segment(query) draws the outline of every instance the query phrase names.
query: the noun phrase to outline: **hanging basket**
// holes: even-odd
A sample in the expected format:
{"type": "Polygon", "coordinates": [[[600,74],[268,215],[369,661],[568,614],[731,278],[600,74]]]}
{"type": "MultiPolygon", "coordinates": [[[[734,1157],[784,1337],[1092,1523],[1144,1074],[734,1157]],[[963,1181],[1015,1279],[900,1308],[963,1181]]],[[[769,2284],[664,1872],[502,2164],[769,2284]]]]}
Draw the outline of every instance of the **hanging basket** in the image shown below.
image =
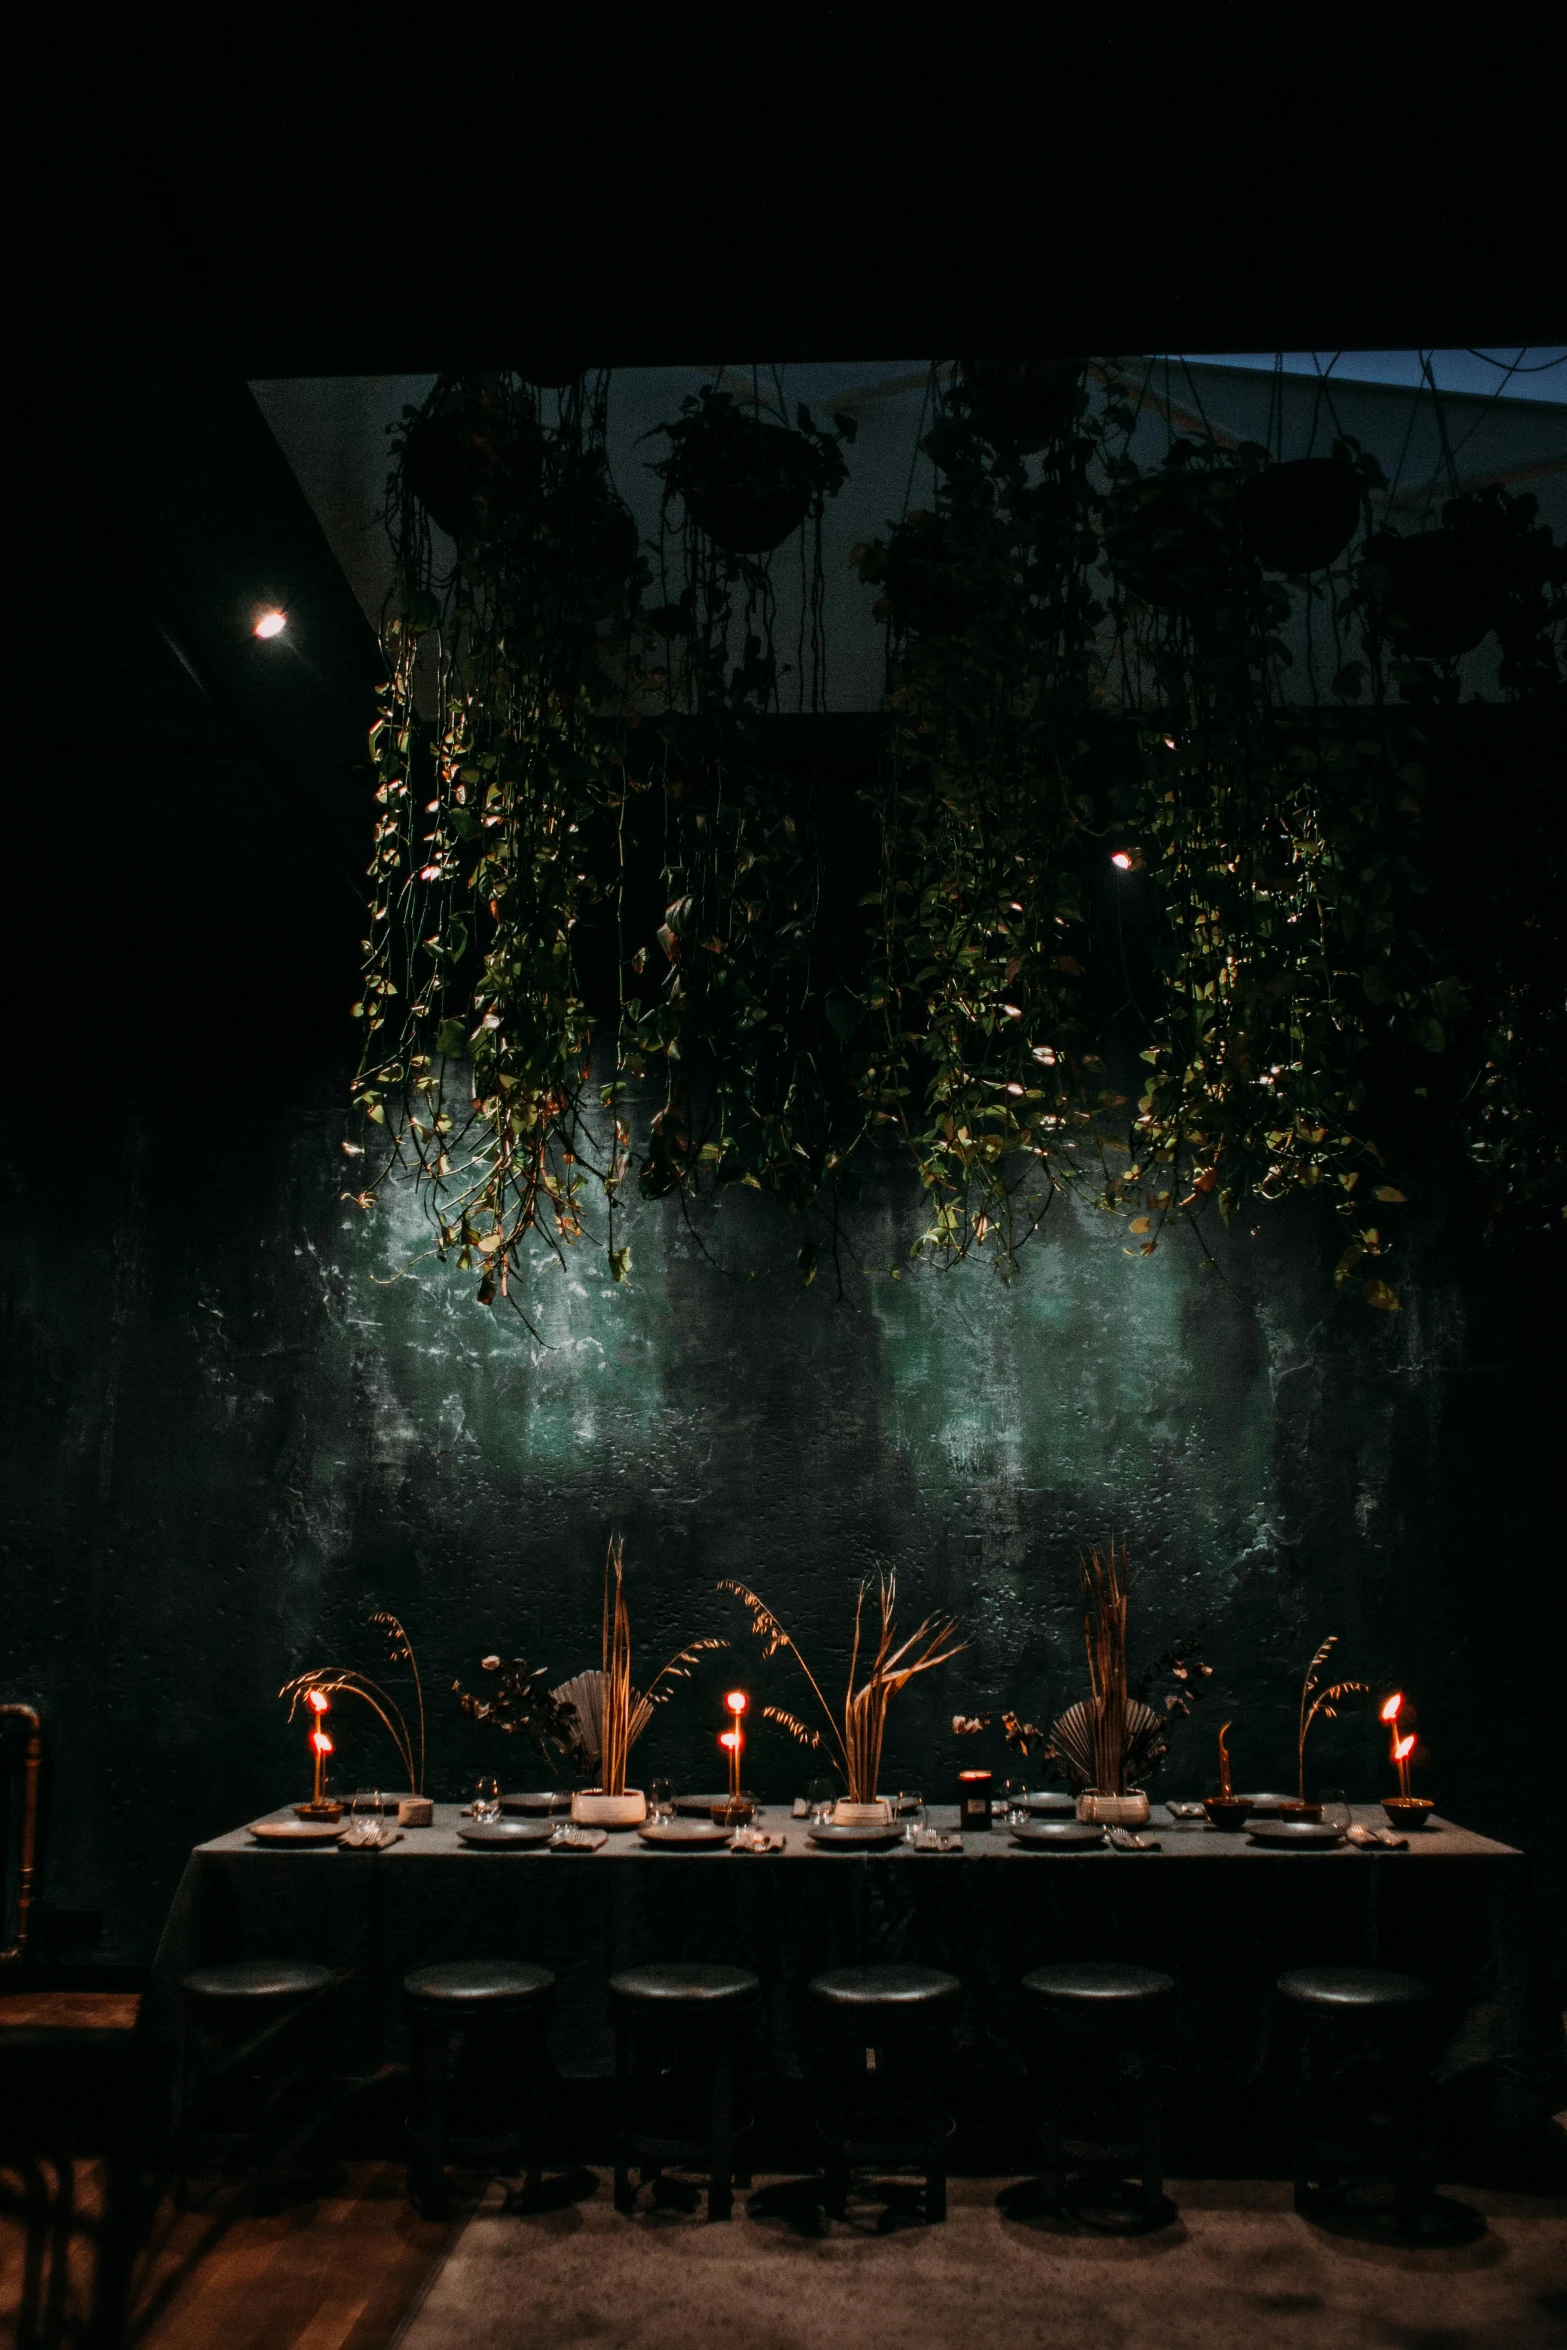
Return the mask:
{"type": "Polygon", "coordinates": [[[408,426],[401,463],[402,478],[436,526],[459,544],[497,528],[507,519],[519,520],[528,512],[537,493],[543,450],[536,429],[502,428],[496,417],[475,400],[422,411],[408,426]]]}
{"type": "Polygon", "coordinates": [[[1475,543],[1474,535],[1446,526],[1405,537],[1380,532],[1366,541],[1361,568],[1361,585],[1372,621],[1398,652],[1416,658],[1451,660],[1474,648],[1495,625],[1501,596],[1491,549],[1475,543]]]}
{"type": "Polygon", "coordinates": [[[947,529],[940,518],[916,510],[895,528],[882,556],[881,579],[884,592],[875,611],[901,633],[926,636],[957,634],[971,624],[978,609],[978,597],[959,578],[947,529]]]}
{"type": "Polygon", "coordinates": [[[1226,475],[1188,475],[1136,483],[1108,501],[1105,546],[1110,566],[1125,591],[1157,609],[1201,611],[1234,584],[1240,551],[1234,525],[1234,484],[1226,475]]]}
{"type": "Polygon", "coordinates": [[[679,486],[690,518],[723,551],[739,556],[772,552],[803,524],[812,496],[809,443],[788,429],[732,413],[705,448],[693,442],[684,453],[679,486]]]}
{"type": "Polygon", "coordinates": [[[1309,458],[1271,466],[1242,485],[1235,500],[1243,550],[1265,570],[1299,577],[1325,568],[1344,552],[1354,534],[1361,512],[1360,484],[1351,466],[1339,459],[1309,458]]]}
{"type": "Polygon", "coordinates": [[[962,359],[959,364],[963,396],[976,428],[996,447],[1027,456],[1066,433],[1076,421],[1082,406],[1082,361],[1072,357],[1055,359],[962,359]]]}

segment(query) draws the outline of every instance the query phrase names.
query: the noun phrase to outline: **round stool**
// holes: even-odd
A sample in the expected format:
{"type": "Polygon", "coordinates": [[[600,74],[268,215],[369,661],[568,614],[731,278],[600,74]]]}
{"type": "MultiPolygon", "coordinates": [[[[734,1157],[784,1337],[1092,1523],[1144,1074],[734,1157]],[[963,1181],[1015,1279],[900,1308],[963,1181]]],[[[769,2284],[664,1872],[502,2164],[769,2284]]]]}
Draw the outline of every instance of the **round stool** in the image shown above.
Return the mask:
{"type": "Polygon", "coordinates": [[[938,2223],[946,2219],[947,2163],[946,2056],[961,2006],[962,1988],[958,1978],[935,1969],[906,1964],[879,1964],[831,1970],[813,1978],[808,1990],[825,2028],[826,2045],[820,2104],[826,2209],[832,2217],[845,2217],[852,2166],[920,2167],[924,2172],[926,2220],[938,2223]]]}
{"type": "Polygon", "coordinates": [[[409,2195],[427,2216],[439,2215],[447,2203],[446,2165],[450,2153],[461,2152],[504,2161],[519,2152],[526,2172],[526,2194],[535,2199],[540,2189],[547,2058],[546,2040],[556,1978],[541,1966],[504,1960],[469,1960],[432,1965],[409,1973],[403,1987],[411,2040],[412,2105],[410,2115],[409,2195]],[[512,2088],[525,2087],[523,2128],[492,2138],[451,2137],[448,2124],[453,2051],[459,2042],[481,2032],[512,2088]]]}
{"type": "Polygon", "coordinates": [[[333,2000],[338,1978],[330,1968],[300,1961],[243,1960],[198,1967],[182,1978],[173,2135],[176,2202],[184,2208],[192,2160],[248,2152],[260,2167],[276,2173],[285,2160],[298,2154],[320,2124],[331,2079],[333,2000]]]}
{"type": "Polygon", "coordinates": [[[1312,1968],[1287,1973],[1278,1980],[1277,1990],[1298,2031],[1294,2198],[1296,2211],[1310,2217],[1313,2206],[1341,2190],[1345,2177],[1393,2177],[1397,2227],[1416,2234],[1431,2192],[1425,2134],[1425,2086],[1422,2043],[1434,1996],[1431,1986],[1414,1976],[1368,1968],[1312,1968]],[[1347,2144],[1342,2123],[1335,2125],[1330,2106],[1356,2070],[1381,2075],[1392,2093],[1385,2116],[1361,2107],[1359,2141],[1347,2144]]]}
{"type": "Polygon", "coordinates": [[[1059,2210],[1067,2199],[1067,2157],[1093,2171],[1116,2170],[1135,2161],[1141,2174],[1137,2227],[1144,2230],[1167,2224],[1176,2214],[1164,2195],[1161,2144],[1161,2103],[1156,2043],[1173,2010],[1177,1986],[1170,1977],[1154,1969],[1106,1962],[1080,1962],[1049,1965],[1023,1977],[1022,1988],[1040,2024],[1044,2196],[1048,2209],[1059,2210]],[[1067,2138],[1062,2131],[1063,2078],[1070,2062],[1094,2093],[1110,2078],[1130,2079],[1137,2089],[1138,2125],[1136,2139],[1103,2131],[1093,2136],[1067,2138]]]}
{"type": "Polygon", "coordinates": [[[696,1961],[640,1966],[615,1974],[609,1984],[615,2027],[616,2118],[614,2195],[616,2210],[629,2214],[637,2201],[629,2175],[635,2163],[646,2186],[666,2163],[700,2163],[708,2169],[708,2218],[725,2221],[731,2216],[733,2184],[750,2185],[750,2171],[745,2157],[736,2165],[736,2144],[749,2134],[749,2116],[735,2117],[736,2074],[744,2074],[750,2026],[760,1999],[760,1981],[747,1970],[696,1961]],[[665,2083],[694,2057],[710,2076],[707,2134],[671,2135],[640,2125],[636,2087],[646,2077],[637,2060],[656,2059],[656,2079],[665,2083]]]}

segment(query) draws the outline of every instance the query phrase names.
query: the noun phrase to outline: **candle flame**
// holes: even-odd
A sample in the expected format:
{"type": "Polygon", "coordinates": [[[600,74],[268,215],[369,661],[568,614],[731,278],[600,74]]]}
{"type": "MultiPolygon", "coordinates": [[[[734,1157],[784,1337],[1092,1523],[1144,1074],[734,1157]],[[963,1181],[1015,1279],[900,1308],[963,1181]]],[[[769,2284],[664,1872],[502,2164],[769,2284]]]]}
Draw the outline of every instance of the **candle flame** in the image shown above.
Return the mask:
{"type": "Polygon", "coordinates": [[[1399,1691],[1392,1694],[1384,1703],[1380,1711],[1380,1719],[1385,1723],[1395,1723],[1403,1702],[1403,1693],[1399,1691]]]}
{"type": "Polygon", "coordinates": [[[730,1730],[719,1734],[718,1743],[727,1750],[737,1750],[741,1742],[739,1735],[736,1731],[730,1730]]]}
{"type": "Polygon", "coordinates": [[[737,1714],[743,1713],[748,1707],[748,1694],[742,1690],[731,1690],[725,1697],[725,1706],[731,1712],[737,1714]]]}
{"type": "Polygon", "coordinates": [[[306,1693],[306,1702],[317,1715],[329,1710],[329,1700],[319,1688],[311,1688],[306,1693]]]}
{"type": "Polygon", "coordinates": [[[310,1744],[316,1753],[323,1756],[334,1752],[334,1743],[330,1736],[318,1727],[310,1735],[310,1744]]]}
{"type": "Polygon", "coordinates": [[[1416,1742],[1415,1735],[1411,1733],[1401,1738],[1395,1737],[1393,1747],[1393,1758],[1395,1762],[1403,1762],[1413,1750],[1416,1742]]]}

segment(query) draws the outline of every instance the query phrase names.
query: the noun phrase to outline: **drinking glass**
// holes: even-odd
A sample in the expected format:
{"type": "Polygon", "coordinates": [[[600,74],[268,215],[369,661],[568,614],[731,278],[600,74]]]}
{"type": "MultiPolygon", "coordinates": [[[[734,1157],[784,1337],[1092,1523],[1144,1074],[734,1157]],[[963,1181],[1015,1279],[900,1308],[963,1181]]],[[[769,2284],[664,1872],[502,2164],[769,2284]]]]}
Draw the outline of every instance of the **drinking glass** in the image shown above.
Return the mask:
{"type": "Polygon", "coordinates": [[[383,1821],[381,1795],[378,1791],[360,1790],[352,1796],[347,1841],[354,1846],[379,1846],[383,1821]]]}
{"type": "Polygon", "coordinates": [[[650,1783],[649,1798],[654,1821],[668,1822],[676,1816],[676,1800],[673,1784],[668,1778],[658,1778],[650,1783]]]}
{"type": "Polygon", "coordinates": [[[493,1777],[482,1777],[477,1781],[472,1807],[472,1816],[476,1822],[493,1822],[499,1820],[501,1813],[500,1791],[498,1781],[493,1777]]]}
{"type": "Polygon", "coordinates": [[[1343,1834],[1352,1823],[1352,1814],[1345,1790],[1325,1789],[1321,1793],[1323,1824],[1343,1834]]]}
{"type": "Polygon", "coordinates": [[[824,1825],[831,1821],[837,1798],[836,1783],[830,1779],[821,1778],[810,1781],[807,1791],[807,1803],[810,1822],[814,1825],[824,1825]]]}
{"type": "Polygon", "coordinates": [[[919,1791],[905,1790],[900,1792],[899,1803],[900,1813],[904,1819],[904,1840],[911,1845],[917,1844],[927,1825],[927,1811],[923,1795],[919,1791]]]}

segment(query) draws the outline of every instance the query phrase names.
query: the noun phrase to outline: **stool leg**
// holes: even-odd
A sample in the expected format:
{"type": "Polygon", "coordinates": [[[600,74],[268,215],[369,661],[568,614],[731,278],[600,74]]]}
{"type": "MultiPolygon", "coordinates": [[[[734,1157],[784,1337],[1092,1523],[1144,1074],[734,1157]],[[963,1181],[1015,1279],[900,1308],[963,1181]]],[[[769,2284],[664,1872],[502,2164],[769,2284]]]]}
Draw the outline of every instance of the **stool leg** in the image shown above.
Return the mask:
{"type": "Polygon", "coordinates": [[[931,2223],[945,2222],[947,2214],[946,2094],[945,2067],[934,2052],[925,2071],[925,2126],[926,2218],[931,2223]]]}
{"type": "Polygon", "coordinates": [[[843,2053],[836,2045],[829,2044],[820,2102],[820,2122],[823,2150],[824,2200],[828,2216],[841,2219],[846,2216],[849,2180],[845,2136],[843,2093],[840,2071],[843,2053]]]}
{"type": "Polygon", "coordinates": [[[1040,2077],[1041,2099],[1042,2182],[1044,2203],[1050,2212],[1059,2211],[1064,2201],[1066,2186],[1064,2153],[1059,2122],[1059,2065],[1053,2032],[1048,2022],[1044,2033],[1040,2077]]]}
{"type": "Polygon", "coordinates": [[[410,2173],[410,2193],[426,2216],[440,2216],[446,2201],[445,2155],[446,2147],[446,2079],[449,2057],[448,2035],[439,2025],[422,2018],[415,2025],[414,2058],[415,2079],[414,2160],[410,2173]]]}
{"type": "Polygon", "coordinates": [[[1422,2129],[1424,2119],[1420,2087],[1413,2064],[1406,2059],[1398,2060],[1394,2109],[1398,2146],[1395,2182],[1395,2219],[1399,2233],[1418,2235],[1424,2195],[1422,2129]]]}
{"type": "Polygon", "coordinates": [[[524,2035],[524,2089],[527,2099],[524,2141],[525,2177],[524,2184],[527,2200],[536,2202],[541,2196],[545,2132],[546,2106],[549,2079],[545,2025],[540,2019],[524,2035]]]}
{"type": "Polygon", "coordinates": [[[1162,2087],[1158,2065],[1151,2053],[1145,2050],[1140,2055],[1142,2102],[1142,2215],[1145,2226],[1154,2227],[1162,2220],[1164,2200],[1162,2172],[1162,2087]]]}
{"type": "Polygon", "coordinates": [[[1302,2216],[1310,2216],[1311,2191],[1309,2150],[1312,2103],[1312,2047],[1309,2032],[1302,2030],[1298,2048],[1296,2072],[1294,2174],[1293,2198],[1295,2211],[1302,2216]]]}
{"type": "Polygon", "coordinates": [[[727,2220],[732,2216],[734,2035],[731,2028],[720,2029],[712,2060],[712,2140],[708,2212],[710,2220],[727,2220]]]}
{"type": "Polygon", "coordinates": [[[628,2019],[623,2015],[617,2015],[615,2029],[615,2072],[616,2094],[614,2200],[616,2211],[629,2213],[635,2210],[635,2196],[629,2179],[632,2153],[631,2108],[631,2039],[628,2019]]]}

